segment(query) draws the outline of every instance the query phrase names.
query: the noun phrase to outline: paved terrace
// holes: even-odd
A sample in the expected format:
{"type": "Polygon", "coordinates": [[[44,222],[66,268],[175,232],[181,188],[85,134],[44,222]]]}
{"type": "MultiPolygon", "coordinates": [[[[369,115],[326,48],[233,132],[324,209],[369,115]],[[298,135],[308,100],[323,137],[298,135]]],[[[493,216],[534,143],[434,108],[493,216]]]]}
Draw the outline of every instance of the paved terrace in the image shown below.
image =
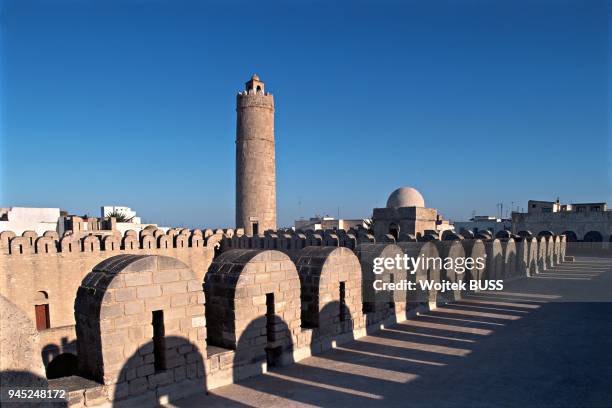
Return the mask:
{"type": "Polygon", "coordinates": [[[481,293],[339,347],[331,351],[235,384],[213,390],[209,395],[198,395],[178,401],[173,406],[252,406],[261,407],[284,406],[319,406],[510,407],[612,407],[612,302],[575,302],[579,297],[588,295],[597,300],[612,299],[612,258],[579,258],[575,262],[561,265],[532,278],[523,278],[506,283],[504,292],[481,293]]]}

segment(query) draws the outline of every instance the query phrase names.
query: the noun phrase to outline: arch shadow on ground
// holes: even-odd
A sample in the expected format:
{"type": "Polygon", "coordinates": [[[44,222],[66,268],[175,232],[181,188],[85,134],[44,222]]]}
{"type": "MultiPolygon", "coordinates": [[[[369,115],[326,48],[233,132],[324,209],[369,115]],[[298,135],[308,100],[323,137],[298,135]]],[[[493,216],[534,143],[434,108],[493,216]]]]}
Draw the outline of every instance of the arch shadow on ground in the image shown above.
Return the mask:
{"type": "Polygon", "coordinates": [[[124,364],[118,377],[120,383],[116,384],[113,399],[113,407],[119,407],[124,406],[129,407],[141,404],[153,406],[158,403],[171,404],[178,407],[182,406],[180,400],[191,394],[206,393],[205,363],[199,347],[191,342],[187,338],[176,336],[164,336],[163,361],[154,363],[153,358],[160,357],[154,355],[155,344],[152,340],[139,347],[124,364]]]}

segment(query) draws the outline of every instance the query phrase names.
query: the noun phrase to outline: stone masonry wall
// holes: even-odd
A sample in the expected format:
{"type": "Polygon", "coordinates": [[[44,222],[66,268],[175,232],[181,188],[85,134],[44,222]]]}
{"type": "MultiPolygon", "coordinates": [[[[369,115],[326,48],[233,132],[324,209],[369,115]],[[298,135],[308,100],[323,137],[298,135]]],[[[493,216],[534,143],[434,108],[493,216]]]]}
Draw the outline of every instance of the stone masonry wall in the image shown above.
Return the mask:
{"type": "Polygon", "coordinates": [[[403,256],[401,248],[394,244],[361,243],[354,250],[361,264],[363,293],[362,300],[364,313],[368,314],[368,320],[381,321],[393,314],[405,312],[406,306],[406,295],[405,291],[397,290],[392,292],[388,291],[374,289],[373,284],[375,280],[381,280],[384,282],[392,282],[397,283],[406,278],[406,271],[402,268],[398,268],[395,264],[391,269],[384,268],[383,274],[377,275],[373,272],[375,258],[394,258],[398,255],[403,256]],[[370,317],[373,313],[374,317],[370,317]]]}
{"type": "Polygon", "coordinates": [[[364,327],[362,308],[362,278],[361,269],[358,259],[350,249],[339,247],[305,247],[294,257],[301,284],[302,320],[304,326],[315,329],[315,339],[335,336],[342,333],[352,332],[355,328],[364,327]]]}
{"type": "Polygon", "coordinates": [[[215,259],[206,275],[204,286],[206,297],[206,310],[208,326],[208,344],[236,350],[233,363],[235,371],[241,365],[265,362],[269,352],[281,358],[282,354],[304,345],[306,341],[301,332],[300,305],[300,282],[295,266],[286,254],[272,250],[235,249],[225,252],[215,259]]]}
{"type": "Polygon", "coordinates": [[[148,392],[155,393],[159,387],[191,379],[200,378],[204,390],[204,366],[201,358],[206,355],[205,345],[206,333],[204,311],[204,299],[201,282],[185,264],[173,258],[162,256],[140,255],[119,255],[101,262],[85,278],[79,288],[75,305],[77,344],[80,373],[106,385],[114,400],[141,395],[148,392]],[[158,326],[161,331],[161,343],[155,344],[153,340],[155,330],[152,324],[154,313],[161,313],[158,326]]]}
{"type": "Polygon", "coordinates": [[[33,321],[35,320],[35,306],[39,294],[44,292],[48,298],[50,323],[51,329],[66,328],[44,335],[45,341],[40,347],[59,348],[62,344],[73,343],[76,339],[67,326],[74,326],[74,304],[78,287],[85,276],[100,262],[118,254],[144,254],[169,256],[179,259],[190,267],[201,282],[214,256],[214,238],[220,239],[219,235],[209,235],[205,240],[199,231],[179,230],[171,230],[166,234],[159,230],[145,230],[139,236],[133,231],[128,231],[124,237],[112,235],[101,237],[93,235],[82,237],[68,235],[60,239],[55,232],[51,231],[40,237],[30,234],[26,237],[16,237],[10,232],[0,233],[0,293],[15,304],[33,321]]]}

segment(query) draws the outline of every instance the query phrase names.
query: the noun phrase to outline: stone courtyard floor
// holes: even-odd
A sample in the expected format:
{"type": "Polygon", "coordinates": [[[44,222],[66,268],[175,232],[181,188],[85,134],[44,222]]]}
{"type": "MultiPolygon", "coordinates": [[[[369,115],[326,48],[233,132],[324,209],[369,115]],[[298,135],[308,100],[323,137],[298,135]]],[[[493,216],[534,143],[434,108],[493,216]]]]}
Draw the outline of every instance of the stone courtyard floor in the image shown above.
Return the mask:
{"type": "Polygon", "coordinates": [[[522,278],[506,283],[503,292],[480,293],[349,343],[330,351],[240,382],[213,390],[209,395],[200,394],[177,401],[172,405],[177,407],[238,406],[272,407],[277,406],[344,406],[473,407],[612,407],[612,266],[612,258],[578,258],[575,262],[562,264],[533,278],[522,278]],[[578,302],[586,296],[599,302],[578,302]]]}

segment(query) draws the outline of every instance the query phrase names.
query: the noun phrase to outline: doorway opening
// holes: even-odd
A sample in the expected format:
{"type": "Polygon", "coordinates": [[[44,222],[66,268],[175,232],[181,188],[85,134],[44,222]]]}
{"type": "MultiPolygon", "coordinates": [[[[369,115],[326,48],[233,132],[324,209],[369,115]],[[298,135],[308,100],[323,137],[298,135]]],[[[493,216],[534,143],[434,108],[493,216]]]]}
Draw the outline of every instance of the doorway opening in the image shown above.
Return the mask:
{"type": "Polygon", "coordinates": [[[50,327],[49,304],[42,304],[40,305],[35,305],[36,327],[38,331],[49,329],[50,327]]]}

